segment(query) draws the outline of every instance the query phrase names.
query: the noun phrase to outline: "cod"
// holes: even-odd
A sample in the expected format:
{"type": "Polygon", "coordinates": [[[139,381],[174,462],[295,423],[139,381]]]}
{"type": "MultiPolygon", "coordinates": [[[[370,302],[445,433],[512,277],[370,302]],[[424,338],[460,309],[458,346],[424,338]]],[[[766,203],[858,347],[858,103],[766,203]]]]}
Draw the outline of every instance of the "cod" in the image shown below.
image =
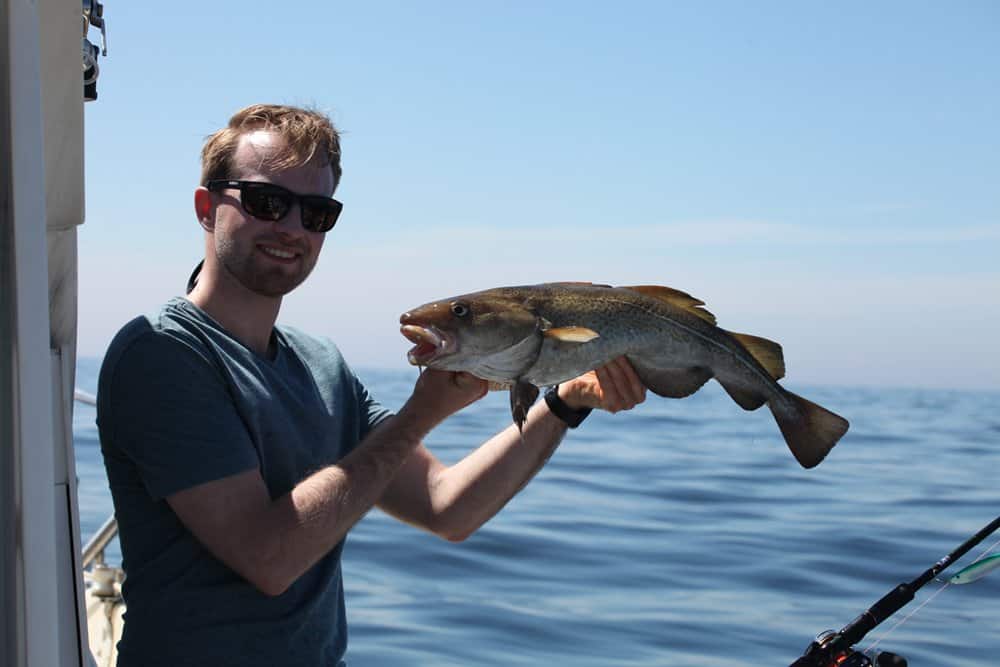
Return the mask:
{"type": "Polygon", "coordinates": [[[594,369],[624,354],[646,387],[661,397],[680,398],[691,395],[714,377],[734,401],[745,410],[755,410],[766,403],[795,459],[805,468],[817,466],[848,429],[848,420],[783,388],[777,381],[786,374],[781,346],[767,339],[720,329],[703,302],[682,291],[655,285],[619,287],[589,283],[545,283],[540,285],[496,288],[432,302],[407,311],[400,317],[401,333],[416,345],[407,353],[410,364],[441,370],[464,371],[490,382],[491,388],[510,387],[513,418],[520,428],[541,387],[555,385],[594,369]]]}

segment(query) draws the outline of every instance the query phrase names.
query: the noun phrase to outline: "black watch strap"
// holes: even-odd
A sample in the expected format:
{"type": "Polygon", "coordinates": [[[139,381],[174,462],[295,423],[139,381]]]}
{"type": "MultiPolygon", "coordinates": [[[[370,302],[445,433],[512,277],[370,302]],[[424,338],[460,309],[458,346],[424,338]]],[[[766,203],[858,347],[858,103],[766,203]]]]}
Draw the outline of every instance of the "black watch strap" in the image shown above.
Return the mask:
{"type": "Polygon", "coordinates": [[[579,426],[591,412],[593,408],[584,408],[576,410],[566,404],[557,393],[558,384],[547,391],[544,395],[544,399],[551,412],[562,421],[571,429],[579,426]]]}

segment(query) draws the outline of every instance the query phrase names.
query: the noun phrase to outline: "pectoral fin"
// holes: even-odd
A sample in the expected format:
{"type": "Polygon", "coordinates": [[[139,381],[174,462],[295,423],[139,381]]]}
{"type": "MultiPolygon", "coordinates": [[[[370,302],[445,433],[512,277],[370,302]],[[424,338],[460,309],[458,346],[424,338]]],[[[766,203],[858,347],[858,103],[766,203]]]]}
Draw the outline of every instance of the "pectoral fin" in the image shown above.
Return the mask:
{"type": "Polygon", "coordinates": [[[599,337],[598,333],[588,328],[573,326],[546,329],[542,332],[544,336],[566,343],[585,343],[599,337]]]}
{"type": "Polygon", "coordinates": [[[539,391],[538,387],[519,379],[510,388],[510,401],[513,420],[520,432],[522,430],[528,411],[538,397],[539,391]]]}

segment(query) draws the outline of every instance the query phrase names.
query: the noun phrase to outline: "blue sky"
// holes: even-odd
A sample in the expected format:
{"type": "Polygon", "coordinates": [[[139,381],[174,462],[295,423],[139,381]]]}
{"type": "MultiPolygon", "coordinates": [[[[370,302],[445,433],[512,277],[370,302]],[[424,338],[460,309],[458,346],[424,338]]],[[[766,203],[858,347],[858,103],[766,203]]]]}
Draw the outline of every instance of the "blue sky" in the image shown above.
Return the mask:
{"type": "Polygon", "coordinates": [[[261,101],[312,105],[329,112],[343,132],[344,178],[338,193],[346,208],[310,281],[286,300],[280,320],[335,339],[353,365],[404,368],[407,343],[398,333],[398,314],[422,302],[492,286],[560,280],[666,284],[704,299],[724,327],[782,342],[789,372],[785,383],[1000,389],[1000,3],[524,2],[492,3],[174,2],[169,15],[138,3],[107,0],[110,56],[102,61],[99,101],[87,105],[87,220],[80,233],[80,353],[99,357],[121,323],[179,293],[203,246],[192,208],[201,142],[239,107],[261,101]]]}

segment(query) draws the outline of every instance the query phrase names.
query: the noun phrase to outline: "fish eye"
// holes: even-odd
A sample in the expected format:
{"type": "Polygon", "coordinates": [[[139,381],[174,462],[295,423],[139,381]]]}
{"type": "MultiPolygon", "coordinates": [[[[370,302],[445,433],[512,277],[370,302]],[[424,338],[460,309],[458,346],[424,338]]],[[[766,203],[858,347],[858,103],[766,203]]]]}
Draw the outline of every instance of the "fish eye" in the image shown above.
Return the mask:
{"type": "Polygon", "coordinates": [[[452,314],[458,317],[463,317],[467,316],[470,312],[470,308],[465,304],[461,302],[456,302],[451,305],[451,310],[452,314]]]}

